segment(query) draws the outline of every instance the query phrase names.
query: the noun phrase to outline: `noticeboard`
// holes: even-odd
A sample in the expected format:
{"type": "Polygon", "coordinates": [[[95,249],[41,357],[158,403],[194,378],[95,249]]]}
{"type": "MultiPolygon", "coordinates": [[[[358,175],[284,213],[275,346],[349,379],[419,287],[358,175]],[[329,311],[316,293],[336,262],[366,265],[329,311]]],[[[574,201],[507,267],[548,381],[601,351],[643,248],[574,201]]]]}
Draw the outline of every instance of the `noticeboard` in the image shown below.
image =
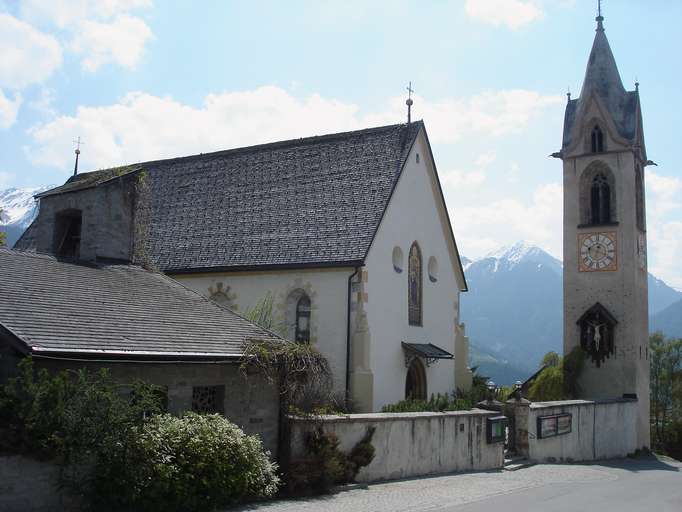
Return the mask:
{"type": "Polygon", "coordinates": [[[572,430],[572,413],[562,413],[553,415],[541,416],[537,418],[537,438],[541,439],[553,437],[570,433],[572,430]]]}

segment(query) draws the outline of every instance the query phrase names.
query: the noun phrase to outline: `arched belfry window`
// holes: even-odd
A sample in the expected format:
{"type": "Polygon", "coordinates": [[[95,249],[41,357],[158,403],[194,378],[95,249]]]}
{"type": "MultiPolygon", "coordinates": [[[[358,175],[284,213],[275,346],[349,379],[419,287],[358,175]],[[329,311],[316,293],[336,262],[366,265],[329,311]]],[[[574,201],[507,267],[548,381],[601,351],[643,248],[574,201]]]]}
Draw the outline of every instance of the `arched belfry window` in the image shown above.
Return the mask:
{"type": "Polygon", "coordinates": [[[408,313],[410,325],[422,325],[422,256],[418,245],[415,241],[410,248],[408,260],[408,313]]]}
{"type": "Polygon", "coordinates": [[[79,258],[80,256],[82,221],[82,214],[81,210],[70,209],[59,212],[55,217],[54,232],[54,253],[58,256],[68,258],[79,258]]]}
{"type": "Polygon", "coordinates": [[[606,164],[600,161],[594,161],[582,174],[580,180],[580,221],[583,226],[611,224],[616,223],[616,191],[614,175],[606,164]]]}
{"type": "Polygon", "coordinates": [[[595,125],[591,133],[591,153],[600,153],[605,151],[604,141],[604,137],[603,133],[601,129],[598,125],[595,125]]]}
{"type": "Polygon", "coordinates": [[[642,169],[638,166],[636,169],[635,183],[636,189],[636,218],[637,228],[641,231],[645,231],[645,217],[644,194],[644,189],[643,176],[642,169]]]}
{"type": "Polygon", "coordinates": [[[591,209],[591,213],[590,224],[603,224],[611,222],[611,188],[608,179],[605,174],[600,172],[593,177],[590,193],[591,209]]]}
{"type": "Polygon", "coordinates": [[[311,301],[307,295],[302,295],[298,300],[296,304],[295,329],[295,341],[300,342],[310,342],[311,301]]]}

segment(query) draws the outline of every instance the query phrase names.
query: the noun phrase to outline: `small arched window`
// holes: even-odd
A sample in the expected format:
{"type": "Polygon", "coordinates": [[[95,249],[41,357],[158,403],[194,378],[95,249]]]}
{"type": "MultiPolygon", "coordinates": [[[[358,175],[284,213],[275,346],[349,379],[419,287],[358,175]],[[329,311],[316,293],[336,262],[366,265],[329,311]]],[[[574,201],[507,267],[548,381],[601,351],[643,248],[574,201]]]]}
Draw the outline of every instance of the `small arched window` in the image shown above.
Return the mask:
{"type": "Polygon", "coordinates": [[[418,245],[415,241],[410,248],[408,263],[408,316],[410,325],[422,325],[422,256],[418,245]]]}
{"type": "Polygon", "coordinates": [[[605,224],[611,222],[611,191],[609,182],[606,176],[600,172],[595,175],[592,181],[590,193],[590,209],[591,213],[590,224],[605,224]]]}
{"type": "Polygon", "coordinates": [[[304,342],[306,343],[310,341],[310,330],[311,308],[311,303],[309,297],[306,295],[302,295],[298,300],[296,306],[295,329],[295,341],[300,342],[304,342]]]}
{"type": "Polygon", "coordinates": [[[604,136],[602,131],[598,125],[595,125],[591,133],[591,153],[599,153],[604,152],[604,136]]]}

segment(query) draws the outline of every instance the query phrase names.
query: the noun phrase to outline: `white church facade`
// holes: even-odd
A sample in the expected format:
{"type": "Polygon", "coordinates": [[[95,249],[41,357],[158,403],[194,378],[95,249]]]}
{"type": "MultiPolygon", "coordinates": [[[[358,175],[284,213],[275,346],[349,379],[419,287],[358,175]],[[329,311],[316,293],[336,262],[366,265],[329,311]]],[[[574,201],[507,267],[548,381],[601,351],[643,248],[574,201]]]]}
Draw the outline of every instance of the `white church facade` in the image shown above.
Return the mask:
{"type": "Polygon", "coordinates": [[[459,295],[468,289],[424,124],[416,122],[180,158],[150,162],[74,176],[66,184],[40,195],[41,206],[38,218],[17,243],[17,248],[93,260],[124,260],[152,266],[196,292],[238,312],[245,312],[268,297],[272,300],[275,324],[288,339],[314,344],[330,361],[337,391],[349,397],[356,412],[370,412],[408,397],[419,398],[469,388],[468,341],[459,314],[459,295]]]}

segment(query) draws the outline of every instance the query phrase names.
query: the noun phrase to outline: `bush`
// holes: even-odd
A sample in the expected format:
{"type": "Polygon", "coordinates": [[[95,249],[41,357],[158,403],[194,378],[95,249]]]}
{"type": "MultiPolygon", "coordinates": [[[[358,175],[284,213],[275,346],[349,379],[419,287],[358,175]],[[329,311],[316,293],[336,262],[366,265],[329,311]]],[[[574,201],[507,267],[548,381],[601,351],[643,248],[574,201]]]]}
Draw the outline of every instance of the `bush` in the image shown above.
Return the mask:
{"type": "Polygon", "coordinates": [[[471,409],[473,404],[466,398],[459,397],[454,393],[450,395],[438,393],[436,396],[432,394],[429,400],[406,399],[393,404],[389,404],[382,407],[381,412],[395,413],[410,412],[436,412],[466,410],[471,409]]]}
{"type": "Polygon", "coordinates": [[[136,429],[129,445],[112,446],[108,461],[100,461],[94,488],[97,499],[103,505],[142,511],[150,510],[178,511],[207,510],[220,506],[232,505],[248,499],[270,497],[276,493],[279,482],[276,472],[276,465],[269,460],[258,437],[245,435],[242,430],[218,414],[205,415],[189,412],[179,418],[168,414],[154,416],[136,429]]]}
{"type": "Polygon", "coordinates": [[[304,440],[307,457],[293,461],[289,467],[287,484],[288,492],[293,495],[326,493],[335,485],[354,482],[360,469],[370,464],[375,457],[375,450],[371,442],[375,431],[375,427],[369,427],[361,441],[356,444],[349,454],[344,453],[339,449],[340,441],[334,433],[326,432],[320,427],[313,431],[306,433],[304,440]]]}

